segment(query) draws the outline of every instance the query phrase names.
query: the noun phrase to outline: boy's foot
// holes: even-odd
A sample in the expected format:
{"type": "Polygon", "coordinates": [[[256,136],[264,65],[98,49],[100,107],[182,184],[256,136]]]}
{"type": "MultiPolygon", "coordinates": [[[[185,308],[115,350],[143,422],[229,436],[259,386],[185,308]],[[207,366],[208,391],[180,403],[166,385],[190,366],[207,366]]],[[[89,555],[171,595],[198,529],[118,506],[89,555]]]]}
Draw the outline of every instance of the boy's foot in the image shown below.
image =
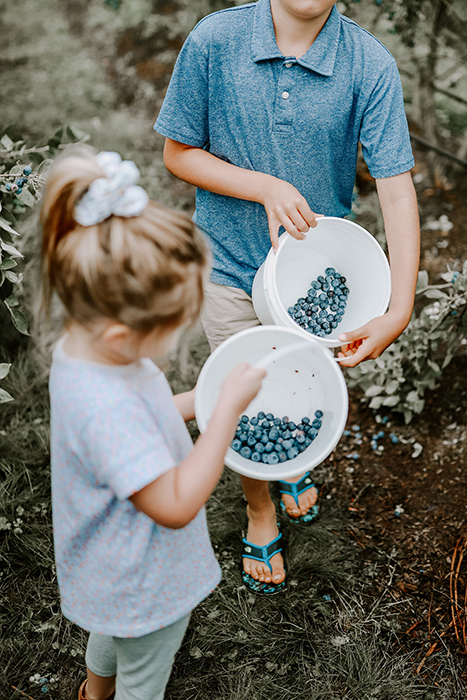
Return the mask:
{"type": "MultiPolygon", "coordinates": [[[[249,506],[247,506],[248,524],[246,539],[251,542],[259,546],[265,546],[280,534],[277,525],[276,511],[274,507],[260,513],[253,512],[249,506]]],[[[285,575],[283,559],[281,554],[277,552],[270,560],[272,570],[272,574],[266,563],[243,557],[243,564],[244,571],[257,581],[278,584],[285,580],[285,575]]]]}
{"type": "MultiPolygon", "coordinates": [[[[85,679],[81,684],[78,691],[78,700],[92,700],[86,691],[88,681],[85,679]]],[[[115,691],[114,691],[104,700],[114,700],[115,695],[115,691]]]]}
{"type": "MultiPolygon", "coordinates": [[[[292,518],[299,518],[306,515],[312,506],[316,504],[318,497],[318,492],[315,486],[314,486],[298,495],[299,506],[297,507],[296,501],[292,495],[286,494],[281,495],[282,500],[286,509],[287,514],[292,518]]],[[[299,476],[283,480],[291,483],[298,482],[304,475],[299,476]]]]}

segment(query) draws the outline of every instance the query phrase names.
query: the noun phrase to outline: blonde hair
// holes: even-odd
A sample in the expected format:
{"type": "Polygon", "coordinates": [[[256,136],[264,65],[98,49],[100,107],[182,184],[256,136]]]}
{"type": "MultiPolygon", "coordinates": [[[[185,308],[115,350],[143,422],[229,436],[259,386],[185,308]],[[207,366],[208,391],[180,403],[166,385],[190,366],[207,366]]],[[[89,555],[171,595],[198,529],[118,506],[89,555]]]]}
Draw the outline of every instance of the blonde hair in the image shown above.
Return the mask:
{"type": "Polygon", "coordinates": [[[93,181],[104,176],[93,149],[81,146],[70,150],[55,161],[50,171],[40,216],[43,232],[41,262],[41,289],[40,314],[48,316],[53,293],[57,293],[70,319],[85,326],[99,319],[109,319],[123,324],[135,331],[147,332],[159,326],[161,330],[175,328],[185,322],[197,319],[203,300],[203,282],[208,269],[209,253],[203,236],[187,215],[168,209],[150,200],[141,216],[126,218],[113,215],[99,224],[83,227],[74,218],[75,205],[93,181]]]}

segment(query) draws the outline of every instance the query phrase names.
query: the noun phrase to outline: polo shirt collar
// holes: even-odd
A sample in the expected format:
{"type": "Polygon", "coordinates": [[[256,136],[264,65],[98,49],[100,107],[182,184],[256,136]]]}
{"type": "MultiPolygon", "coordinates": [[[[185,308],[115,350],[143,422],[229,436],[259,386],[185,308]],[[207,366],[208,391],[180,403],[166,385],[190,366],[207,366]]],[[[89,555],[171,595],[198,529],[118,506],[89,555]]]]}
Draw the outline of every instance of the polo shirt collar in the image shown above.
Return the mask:
{"type": "MultiPolygon", "coordinates": [[[[341,18],[335,4],[326,23],[308,51],[302,57],[297,60],[298,64],[325,76],[332,76],[339,42],[341,23],[341,18]]],[[[258,0],[255,7],[255,12],[252,41],[253,60],[256,62],[284,57],[277,45],[275,35],[270,5],[270,0],[258,0]]]]}

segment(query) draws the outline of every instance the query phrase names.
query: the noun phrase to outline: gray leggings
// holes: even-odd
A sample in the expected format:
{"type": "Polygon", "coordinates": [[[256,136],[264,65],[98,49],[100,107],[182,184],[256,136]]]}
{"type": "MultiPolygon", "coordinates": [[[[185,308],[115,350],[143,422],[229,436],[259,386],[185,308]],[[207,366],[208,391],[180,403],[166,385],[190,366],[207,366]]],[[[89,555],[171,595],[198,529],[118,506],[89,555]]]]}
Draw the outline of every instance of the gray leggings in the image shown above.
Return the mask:
{"type": "Polygon", "coordinates": [[[141,637],[127,638],[120,638],[91,633],[88,642],[86,653],[86,665],[94,674],[104,677],[117,676],[115,700],[163,700],[165,688],[169,679],[175,655],[181,644],[191,615],[187,615],[171,625],[141,637]]]}

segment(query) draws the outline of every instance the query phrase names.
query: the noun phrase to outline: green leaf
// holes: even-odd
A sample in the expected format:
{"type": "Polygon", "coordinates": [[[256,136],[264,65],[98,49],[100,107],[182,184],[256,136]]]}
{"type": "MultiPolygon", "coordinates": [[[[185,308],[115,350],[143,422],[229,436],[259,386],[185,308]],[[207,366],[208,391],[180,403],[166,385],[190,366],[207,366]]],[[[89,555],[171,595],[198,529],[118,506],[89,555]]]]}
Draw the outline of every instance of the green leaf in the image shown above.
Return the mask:
{"type": "Polygon", "coordinates": [[[373,409],[379,409],[383,403],[383,397],[379,396],[373,398],[370,402],[369,407],[373,409]]]}
{"type": "Polygon", "coordinates": [[[4,300],[5,304],[10,307],[15,307],[19,306],[19,304],[18,300],[14,294],[11,294],[8,298],[4,300]]]}
{"type": "Polygon", "coordinates": [[[23,254],[12,245],[4,242],[4,241],[0,239],[0,245],[2,249],[14,256],[23,258],[23,254]]]}
{"type": "Polygon", "coordinates": [[[11,363],[0,363],[0,379],[4,379],[8,374],[11,366],[11,363]]]}
{"type": "Polygon", "coordinates": [[[7,392],[4,390],[0,388],[0,404],[3,403],[5,403],[14,400],[12,396],[7,392]]]}
{"type": "Polygon", "coordinates": [[[34,197],[28,189],[26,187],[18,196],[19,200],[25,205],[29,207],[34,207],[36,203],[36,201],[34,197]]]}
{"type": "Polygon", "coordinates": [[[375,385],[371,385],[365,392],[365,396],[369,397],[373,397],[377,396],[383,392],[383,388],[381,386],[375,385]]]}
{"type": "Polygon", "coordinates": [[[424,292],[425,297],[435,299],[447,298],[448,296],[447,294],[438,289],[430,288],[424,292]]]}
{"type": "Polygon", "coordinates": [[[382,405],[389,407],[393,407],[397,405],[400,401],[400,396],[398,395],[393,395],[388,397],[383,400],[382,405]]]}
{"type": "Polygon", "coordinates": [[[6,258],[6,259],[0,262],[0,270],[8,270],[13,268],[17,266],[17,261],[11,258],[6,258]]]}
{"type": "Polygon", "coordinates": [[[10,271],[6,271],[5,274],[6,279],[13,283],[17,283],[19,281],[19,277],[17,274],[10,271]]]}
{"type": "Polygon", "coordinates": [[[417,291],[423,289],[428,286],[429,281],[428,272],[425,270],[423,270],[418,273],[417,287],[417,291]]]}
{"type": "Polygon", "coordinates": [[[16,308],[11,308],[5,300],[5,305],[6,305],[11,315],[13,323],[17,330],[24,335],[29,335],[28,328],[28,323],[26,318],[20,310],[16,308]]]}
{"type": "Polygon", "coordinates": [[[3,217],[0,217],[0,227],[11,234],[14,235],[18,236],[19,234],[18,232],[13,229],[7,221],[5,221],[3,217]]]}
{"type": "Polygon", "coordinates": [[[11,151],[14,147],[14,143],[10,137],[6,134],[4,134],[0,141],[1,146],[7,151],[11,151]]]}

